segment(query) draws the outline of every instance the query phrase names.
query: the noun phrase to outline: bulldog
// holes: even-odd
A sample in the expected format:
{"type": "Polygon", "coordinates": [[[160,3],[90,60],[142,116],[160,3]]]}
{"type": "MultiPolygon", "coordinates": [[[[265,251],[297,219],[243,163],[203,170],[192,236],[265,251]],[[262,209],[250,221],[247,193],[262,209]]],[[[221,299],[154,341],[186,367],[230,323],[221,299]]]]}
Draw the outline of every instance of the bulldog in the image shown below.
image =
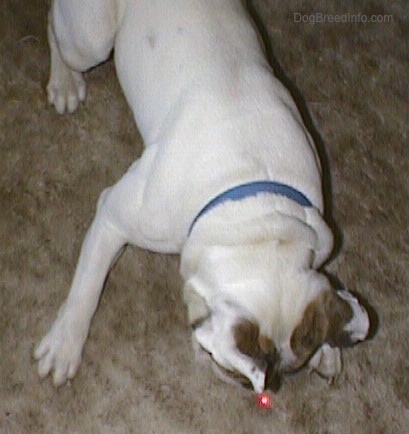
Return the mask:
{"type": "Polygon", "coordinates": [[[257,392],[278,387],[282,375],[306,366],[329,378],[337,376],[341,368],[341,349],[366,339],[369,326],[368,314],[355,297],[345,290],[335,290],[320,269],[329,256],[333,245],[332,233],[323,218],[323,201],[320,162],[312,139],[289,93],[276,78],[268,61],[259,34],[242,1],[234,0],[54,0],[49,14],[48,35],[51,54],[50,80],[47,87],[48,99],[58,113],[73,112],[86,97],[86,86],[82,73],[107,59],[113,48],[117,75],[146,146],[142,155],[119,181],[101,194],[94,219],[85,237],[70,291],[52,327],[35,350],[40,377],[52,374],[54,384],[59,385],[74,377],[78,369],[91,320],[96,309],[103,285],[110,268],[126,245],[134,245],[157,252],[181,254],[181,274],[184,280],[184,295],[195,346],[209,356],[221,376],[249,386],[257,392]]]}

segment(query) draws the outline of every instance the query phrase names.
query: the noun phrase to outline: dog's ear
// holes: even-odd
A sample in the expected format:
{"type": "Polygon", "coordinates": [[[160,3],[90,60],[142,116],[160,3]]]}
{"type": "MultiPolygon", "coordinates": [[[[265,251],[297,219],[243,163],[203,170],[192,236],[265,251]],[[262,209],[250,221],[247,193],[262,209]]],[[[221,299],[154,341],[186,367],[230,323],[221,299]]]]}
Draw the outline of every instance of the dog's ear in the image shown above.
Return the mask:
{"type": "Polygon", "coordinates": [[[311,354],[316,351],[325,340],[329,326],[328,316],[326,310],[326,293],[313,300],[304,311],[303,318],[292,334],[291,341],[291,349],[300,361],[306,361],[311,354]]]}
{"type": "Polygon", "coordinates": [[[327,308],[330,320],[330,326],[328,331],[327,342],[334,347],[349,347],[365,339],[368,333],[370,324],[368,314],[364,307],[360,305],[357,299],[347,291],[343,290],[341,291],[331,292],[331,297],[327,299],[327,308]]]}
{"type": "Polygon", "coordinates": [[[242,320],[234,327],[234,336],[237,349],[243,354],[253,359],[256,365],[266,372],[264,388],[272,390],[275,392],[280,388],[281,382],[281,377],[279,371],[279,354],[272,340],[264,335],[260,334],[259,326],[250,320],[242,320]]]}
{"type": "Polygon", "coordinates": [[[326,298],[326,308],[330,321],[326,340],[332,347],[348,347],[353,345],[353,343],[345,329],[346,325],[350,322],[353,316],[353,311],[349,304],[344,300],[337,296],[337,294],[332,290],[326,298]]]}
{"type": "Polygon", "coordinates": [[[319,296],[308,305],[306,309],[302,320],[295,330],[291,338],[291,347],[294,353],[299,359],[304,361],[320,347],[325,341],[333,347],[348,347],[353,345],[359,341],[364,340],[368,332],[369,326],[369,322],[368,315],[363,307],[360,306],[356,298],[346,291],[338,291],[328,290],[319,296]]]}

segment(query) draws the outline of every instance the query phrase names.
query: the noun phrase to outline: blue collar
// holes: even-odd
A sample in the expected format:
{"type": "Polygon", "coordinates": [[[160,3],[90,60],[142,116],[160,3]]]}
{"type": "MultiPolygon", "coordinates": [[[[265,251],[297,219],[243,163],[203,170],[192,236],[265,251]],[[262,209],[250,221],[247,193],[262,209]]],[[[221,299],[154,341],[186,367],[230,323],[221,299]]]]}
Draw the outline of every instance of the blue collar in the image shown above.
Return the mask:
{"type": "Polygon", "coordinates": [[[265,192],[282,196],[292,200],[304,207],[311,207],[313,206],[309,199],[301,192],[287,185],[271,181],[257,181],[249,183],[243,184],[230,189],[220,194],[210,201],[207,205],[202,208],[193,221],[189,229],[188,235],[189,235],[198,219],[210,210],[219,205],[227,201],[238,201],[245,198],[255,196],[260,193],[265,193],[265,192]]]}

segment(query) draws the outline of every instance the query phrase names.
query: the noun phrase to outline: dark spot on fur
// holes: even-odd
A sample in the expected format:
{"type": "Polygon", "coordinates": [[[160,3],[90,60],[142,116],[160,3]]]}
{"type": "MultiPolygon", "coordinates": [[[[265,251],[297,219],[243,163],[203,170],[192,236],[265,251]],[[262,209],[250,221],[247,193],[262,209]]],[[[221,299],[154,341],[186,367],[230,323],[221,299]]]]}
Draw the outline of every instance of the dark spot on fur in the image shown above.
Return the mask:
{"type": "Polygon", "coordinates": [[[156,38],[155,34],[149,34],[147,37],[148,44],[151,49],[154,49],[156,45],[156,38]]]}

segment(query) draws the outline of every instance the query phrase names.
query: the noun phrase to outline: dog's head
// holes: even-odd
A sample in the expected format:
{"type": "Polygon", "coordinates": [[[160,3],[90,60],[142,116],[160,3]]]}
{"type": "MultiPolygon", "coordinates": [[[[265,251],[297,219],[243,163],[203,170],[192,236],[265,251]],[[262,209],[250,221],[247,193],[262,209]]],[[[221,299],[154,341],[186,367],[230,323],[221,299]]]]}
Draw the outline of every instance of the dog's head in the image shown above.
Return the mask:
{"type": "MultiPolygon", "coordinates": [[[[301,318],[286,330],[291,321],[279,321],[283,327],[279,334],[273,330],[267,331],[264,325],[274,323],[268,318],[255,318],[247,308],[234,302],[223,296],[217,296],[209,303],[202,300],[197,304],[199,297],[191,289],[190,300],[196,298],[194,304],[201,312],[192,323],[194,337],[201,349],[210,355],[216,372],[222,379],[235,382],[254,389],[258,393],[266,389],[277,391],[280,387],[282,375],[300,370],[325,344],[338,348],[349,347],[366,338],[369,327],[368,313],[348,291],[336,291],[329,289],[323,291],[302,308],[301,316],[295,312],[300,306],[294,303],[294,311],[285,313],[285,315],[301,318]]],[[[270,312],[277,312],[273,305],[270,312]]]]}
{"type": "Polygon", "coordinates": [[[256,203],[239,203],[239,212],[228,214],[238,221],[225,220],[222,207],[211,216],[200,220],[184,247],[181,264],[181,272],[185,282],[185,299],[195,342],[211,356],[217,372],[227,379],[233,379],[250,386],[258,393],[266,389],[278,389],[282,374],[295,371],[308,364],[324,376],[330,364],[339,367],[340,360],[338,348],[346,347],[365,339],[369,326],[368,315],[365,310],[351,294],[345,291],[334,291],[326,277],[317,271],[331,251],[332,241],[331,232],[317,213],[308,217],[309,223],[277,213],[261,215],[256,203]],[[256,215],[249,225],[249,216],[256,215]]]}

